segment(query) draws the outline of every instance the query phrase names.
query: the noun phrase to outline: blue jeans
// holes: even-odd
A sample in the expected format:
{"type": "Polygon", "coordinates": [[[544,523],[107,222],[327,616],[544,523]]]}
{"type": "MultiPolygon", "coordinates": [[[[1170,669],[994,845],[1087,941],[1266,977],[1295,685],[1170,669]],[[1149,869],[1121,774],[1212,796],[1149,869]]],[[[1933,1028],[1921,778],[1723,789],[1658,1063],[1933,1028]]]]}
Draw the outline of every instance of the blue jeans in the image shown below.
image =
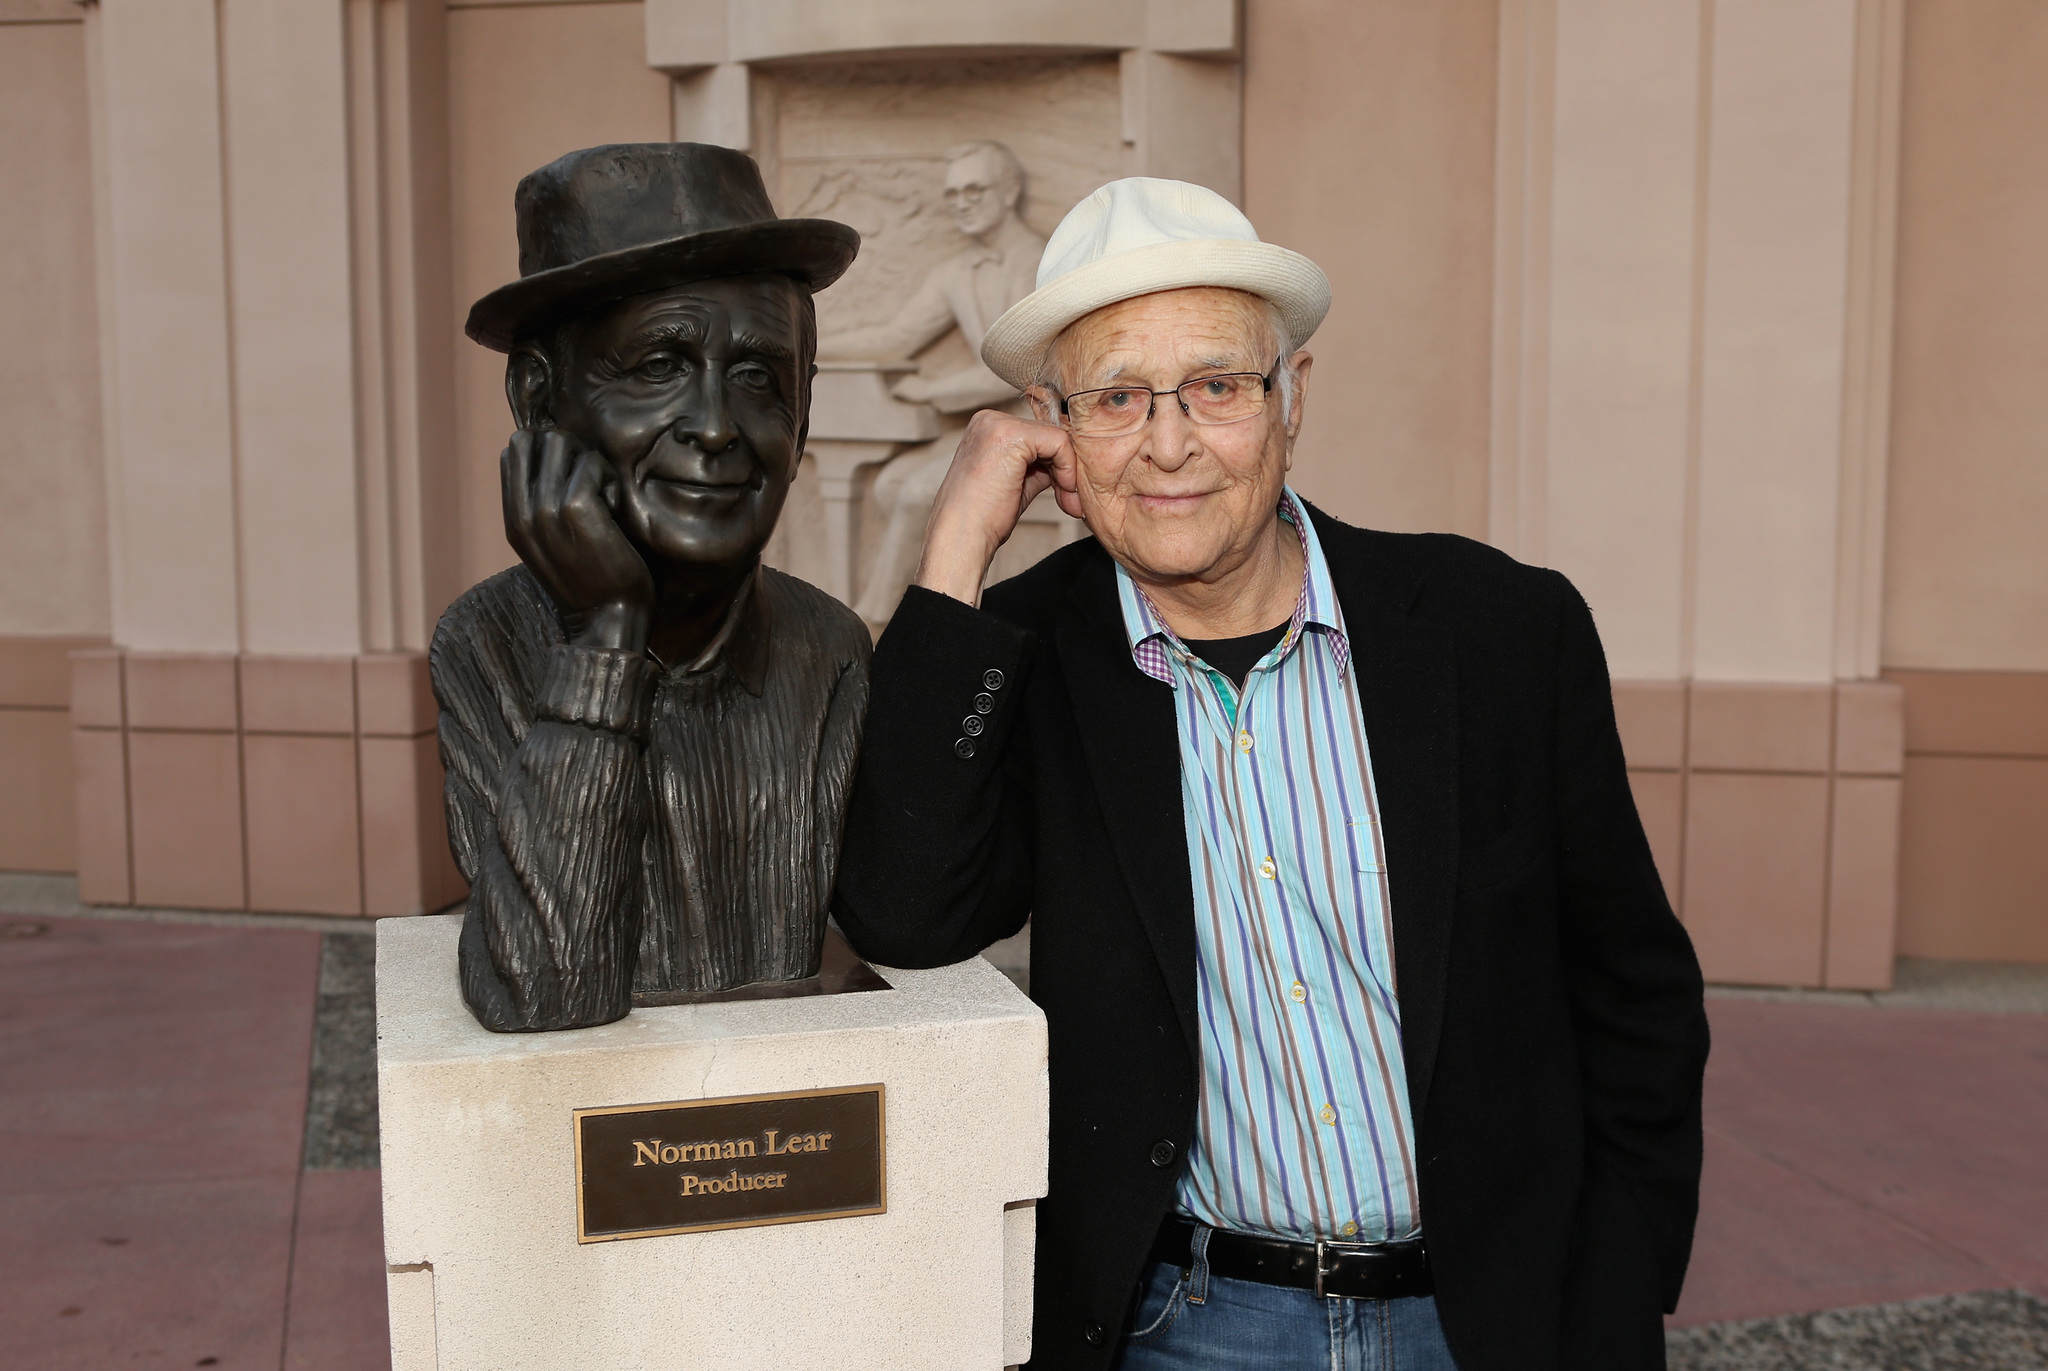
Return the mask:
{"type": "Polygon", "coordinates": [[[1384,1300],[1318,1297],[1310,1291],[1212,1276],[1206,1260],[1206,1231],[1198,1230],[1193,1266],[1187,1272],[1166,1263],[1153,1264],[1145,1276],[1114,1367],[1116,1371],[1428,1371],[1457,1371],[1438,1321],[1434,1298],[1429,1296],[1384,1300]]]}

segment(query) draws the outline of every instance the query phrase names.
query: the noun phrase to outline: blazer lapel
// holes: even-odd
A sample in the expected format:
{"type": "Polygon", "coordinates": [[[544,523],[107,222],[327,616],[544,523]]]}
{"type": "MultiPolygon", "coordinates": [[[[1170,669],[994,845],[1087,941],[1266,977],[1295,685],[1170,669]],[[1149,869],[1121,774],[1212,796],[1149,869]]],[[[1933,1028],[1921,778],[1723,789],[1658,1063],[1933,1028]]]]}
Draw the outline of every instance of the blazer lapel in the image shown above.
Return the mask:
{"type": "Polygon", "coordinates": [[[1113,567],[1106,555],[1077,578],[1068,602],[1057,614],[1053,633],[1073,704],[1078,734],[1117,860],[1162,971],[1190,1050],[1198,1052],[1193,898],[1182,806],[1180,760],[1172,687],[1145,675],[1132,660],[1116,599],[1113,567]]]}
{"type": "Polygon", "coordinates": [[[1394,536],[1350,528],[1312,511],[1345,615],[1386,843],[1403,1047],[1412,1103],[1419,1120],[1427,1098],[1442,1024],[1459,852],[1457,685],[1455,644],[1448,630],[1430,619],[1425,575],[1412,559],[1400,556],[1394,536]]]}

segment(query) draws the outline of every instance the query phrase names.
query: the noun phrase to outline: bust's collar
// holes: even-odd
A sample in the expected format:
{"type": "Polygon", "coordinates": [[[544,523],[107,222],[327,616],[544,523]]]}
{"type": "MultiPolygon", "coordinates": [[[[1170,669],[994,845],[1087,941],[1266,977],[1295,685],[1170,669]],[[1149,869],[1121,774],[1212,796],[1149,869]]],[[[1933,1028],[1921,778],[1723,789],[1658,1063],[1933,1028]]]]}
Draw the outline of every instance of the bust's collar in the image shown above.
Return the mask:
{"type": "Polygon", "coordinates": [[[771,633],[771,616],[766,596],[761,591],[762,570],[758,561],[742,584],[716,634],[700,653],[679,671],[686,676],[711,671],[721,661],[727,662],[742,685],[755,697],[761,696],[765,685],[771,633]]]}

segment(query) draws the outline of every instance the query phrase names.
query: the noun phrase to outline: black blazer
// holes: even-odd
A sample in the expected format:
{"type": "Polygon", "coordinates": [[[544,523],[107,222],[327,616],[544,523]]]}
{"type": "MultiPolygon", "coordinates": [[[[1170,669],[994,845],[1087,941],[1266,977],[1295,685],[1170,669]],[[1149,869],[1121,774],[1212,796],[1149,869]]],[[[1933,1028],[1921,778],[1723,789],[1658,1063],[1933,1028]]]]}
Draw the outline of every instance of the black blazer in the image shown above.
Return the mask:
{"type": "MultiPolygon", "coordinates": [[[[1403,1040],[1419,1159],[1421,1212],[1444,1330],[1462,1371],[1663,1367],[1661,1312],[1675,1305],[1691,1247],[1701,1157],[1700,1095],[1707,1042],[1700,973],[1688,937],[1670,910],[1629,791],[1603,656],[1588,608],[1566,580],[1459,537],[1361,531],[1311,509],[1347,622],[1383,818],[1403,1040]]],[[[836,915],[856,949],[880,963],[923,968],[967,958],[1032,919],[1032,995],[1048,1016],[1051,1089],[1050,1190],[1038,1209],[1034,1368],[1106,1367],[1194,1132],[1197,1094],[1196,941],[1171,688],[1144,675],[1130,659],[1108,554],[1088,539],[987,591],[983,610],[913,587],[875,651],[870,709],[837,883],[836,915]],[[964,720],[999,671],[985,732],[965,746],[964,720]]]]}

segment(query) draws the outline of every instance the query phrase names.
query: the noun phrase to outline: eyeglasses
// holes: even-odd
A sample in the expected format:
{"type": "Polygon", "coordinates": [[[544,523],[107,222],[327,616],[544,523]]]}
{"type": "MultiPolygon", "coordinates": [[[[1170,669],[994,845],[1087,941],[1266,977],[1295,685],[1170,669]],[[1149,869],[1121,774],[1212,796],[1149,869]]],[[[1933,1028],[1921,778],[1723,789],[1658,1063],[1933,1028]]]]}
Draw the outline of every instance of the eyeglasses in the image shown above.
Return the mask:
{"type": "Polygon", "coordinates": [[[1081,392],[1061,398],[1059,409],[1066,427],[1077,437],[1106,438],[1126,436],[1142,429],[1155,413],[1157,396],[1174,394],[1184,414],[1196,425],[1220,425],[1240,422],[1262,413],[1280,364],[1277,360],[1273,371],[1263,375],[1249,372],[1199,377],[1162,392],[1139,386],[1112,387],[1081,392]]]}

